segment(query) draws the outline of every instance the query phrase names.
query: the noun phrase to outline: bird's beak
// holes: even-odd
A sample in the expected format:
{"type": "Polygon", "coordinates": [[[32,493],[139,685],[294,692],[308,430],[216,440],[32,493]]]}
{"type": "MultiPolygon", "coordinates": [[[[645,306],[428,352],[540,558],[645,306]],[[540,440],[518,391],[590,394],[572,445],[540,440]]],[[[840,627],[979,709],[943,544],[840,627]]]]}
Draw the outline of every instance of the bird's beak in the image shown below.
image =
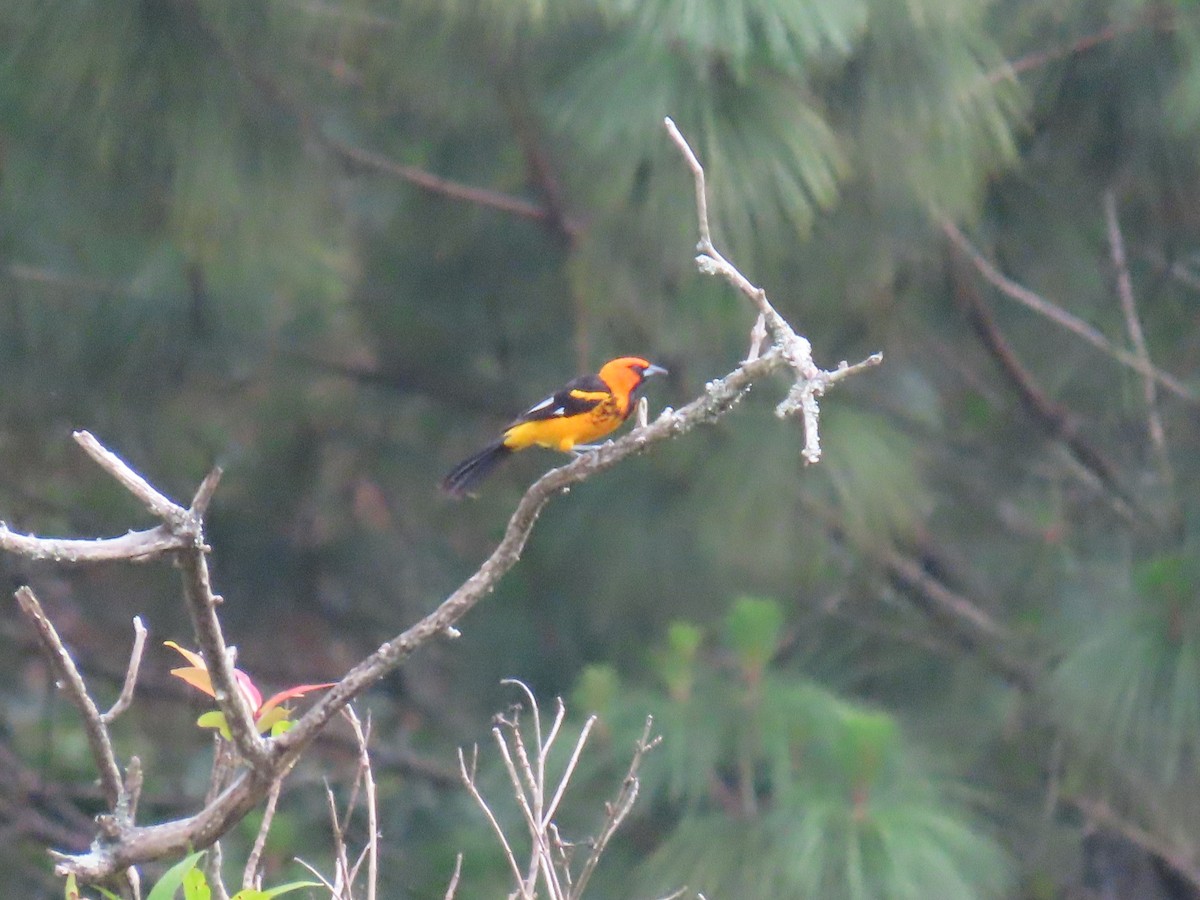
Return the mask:
{"type": "Polygon", "coordinates": [[[643,373],[643,377],[649,377],[653,375],[664,375],[669,374],[667,368],[652,364],[645,369],[643,373]]]}

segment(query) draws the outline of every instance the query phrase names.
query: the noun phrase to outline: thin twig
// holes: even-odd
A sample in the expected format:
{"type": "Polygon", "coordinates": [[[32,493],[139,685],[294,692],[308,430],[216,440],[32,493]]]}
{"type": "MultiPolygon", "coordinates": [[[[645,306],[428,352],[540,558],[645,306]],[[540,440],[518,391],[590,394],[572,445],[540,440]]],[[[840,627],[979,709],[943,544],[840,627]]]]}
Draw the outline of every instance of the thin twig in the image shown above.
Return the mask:
{"type": "Polygon", "coordinates": [[[126,674],[119,697],[110,709],[101,715],[101,722],[106,725],[110,724],[128,708],[132,701],[134,693],[147,636],[147,630],[139,616],[134,616],[133,623],[135,635],[126,674]]]}
{"type": "MultiPolygon", "coordinates": [[[[523,777],[514,761],[514,757],[501,726],[497,725],[492,730],[512,786],[514,794],[529,830],[532,850],[528,871],[521,882],[522,891],[531,896],[535,894],[535,887],[537,872],[542,869],[546,850],[544,834],[532,807],[529,794],[536,794],[538,785],[534,784],[527,791],[523,777]]],[[[519,758],[524,755],[524,748],[516,722],[505,721],[504,725],[514,734],[519,758]]],[[[528,770],[527,757],[524,768],[528,770]]],[[[546,880],[551,881],[547,874],[546,880]]]]}
{"type": "Polygon", "coordinates": [[[262,819],[251,849],[248,855],[243,873],[242,886],[243,890],[249,890],[261,887],[261,876],[258,870],[268,834],[274,817],[283,781],[281,777],[274,781],[268,793],[262,819]]]}
{"type": "MultiPolygon", "coordinates": [[[[1131,343],[1138,358],[1147,370],[1154,369],[1137,309],[1123,236],[1121,231],[1114,192],[1110,189],[1104,193],[1103,203],[1112,262],[1115,271],[1117,292],[1131,343]]],[[[1167,485],[1175,483],[1166,442],[1165,432],[1158,402],[1156,381],[1151,375],[1143,374],[1143,396],[1145,401],[1149,435],[1158,461],[1159,469],[1167,485]]]]}
{"type": "Polygon", "coordinates": [[[477,769],[478,747],[474,746],[472,761],[469,771],[461,747],[457,750],[461,776],[464,785],[484,814],[501,844],[506,859],[509,865],[516,883],[520,888],[522,898],[533,899],[525,884],[525,880],[515,856],[504,832],[487,802],[479,791],[475,781],[475,774],[477,769]]]}
{"type": "Polygon", "coordinates": [[[647,716],[642,734],[635,744],[633,756],[617,797],[608,805],[608,814],[599,834],[594,840],[593,845],[572,891],[570,900],[578,900],[582,895],[610,840],[631,810],[636,800],[640,786],[638,775],[641,763],[646,753],[661,743],[661,737],[650,738],[653,725],[653,716],[647,716]]]}
{"type": "Polygon", "coordinates": [[[1105,800],[1096,800],[1082,796],[1073,796],[1065,799],[1089,819],[1114,830],[1131,843],[1150,854],[1176,874],[1193,892],[1200,891],[1200,866],[1195,862],[1191,853],[1174,847],[1158,836],[1137,824],[1124,818],[1105,800]]]}
{"type": "Polygon", "coordinates": [[[209,850],[205,859],[205,866],[207,878],[212,894],[211,900],[230,900],[223,881],[223,861],[222,850],[220,842],[215,842],[209,850]]]}
{"type": "Polygon", "coordinates": [[[461,874],[463,859],[463,855],[460,851],[456,856],[455,866],[443,900],[454,900],[461,874]]]}
{"type": "Polygon", "coordinates": [[[1171,375],[1149,364],[1135,354],[1116,346],[1098,330],[1081,319],[1007,277],[982,255],[951,220],[942,219],[941,228],[954,247],[960,251],[986,280],[1005,295],[1079,337],[1123,365],[1146,377],[1151,378],[1175,395],[1193,403],[1199,402],[1196,394],[1171,375]]]}
{"type": "Polygon", "coordinates": [[[337,887],[332,883],[316,868],[301,858],[297,857],[295,861],[309,871],[314,877],[318,879],[321,883],[331,894],[331,900],[340,900],[341,895],[337,887]]]}
{"type": "Polygon", "coordinates": [[[34,560],[49,560],[62,565],[88,564],[102,562],[125,561],[143,562],[186,546],[186,542],[161,525],[148,530],[132,531],[118,537],[95,539],[66,539],[41,537],[12,531],[5,523],[0,522],[0,549],[34,560]]]}
{"type": "Polygon", "coordinates": [[[119,767],[116,760],[108,730],[72,658],[30,587],[23,586],[17,589],[15,596],[22,611],[36,630],[52,669],[59,687],[80,713],[90,750],[99,772],[101,787],[108,807],[115,810],[121,797],[123,785],[119,767]]]}
{"type": "MultiPolygon", "coordinates": [[[[365,728],[352,707],[347,706],[343,711],[353,730],[359,751],[359,776],[362,780],[368,819],[368,839],[365,848],[368,869],[367,900],[376,900],[378,881],[378,846],[379,830],[377,808],[377,794],[368,747],[371,727],[369,713],[365,728]]],[[[356,864],[352,879],[356,876],[358,864],[356,864]]]]}
{"type": "Polygon", "coordinates": [[[351,895],[350,872],[345,835],[349,814],[348,810],[347,821],[341,821],[338,812],[336,799],[330,785],[326,782],[325,787],[327,803],[332,827],[332,838],[334,846],[334,900],[350,900],[351,895]]]}
{"type": "Polygon", "coordinates": [[[85,430],[73,432],[74,440],[95,462],[139,500],[155,517],[164,520],[170,527],[182,511],[180,507],[160,492],[114,453],[102,445],[92,434],[85,430]]]}
{"type": "Polygon", "coordinates": [[[808,465],[818,462],[821,455],[819,428],[819,399],[831,385],[849,375],[882,363],[882,354],[876,353],[851,367],[843,361],[835,372],[826,372],[816,365],[809,340],[796,332],[771,304],[764,289],[756,286],[719,252],[713,243],[708,215],[704,170],[695,153],[672,119],[664,119],[666,129],[693,174],[699,237],[696,262],[701,273],[722,277],[751,302],[759,314],[752,331],[747,364],[760,357],[765,333],[770,333],[774,347],[794,373],[795,381],[786,398],[776,408],[776,416],[784,418],[800,413],[804,427],[805,443],[802,456],[808,465]]]}
{"type": "Polygon", "coordinates": [[[1087,472],[1089,484],[1099,483],[1116,512],[1132,524],[1139,520],[1137,501],[1122,485],[1117,469],[1100,450],[1087,439],[1076,416],[1068,409],[1050,398],[1018,357],[974,281],[968,277],[964,269],[966,263],[956,259],[951,268],[954,299],[963,309],[975,333],[1015,390],[1023,408],[1046,433],[1063,444],[1073,459],[1087,472]]]}
{"type": "Polygon", "coordinates": [[[543,825],[549,825],[558,808],[567,786],[573,774],[588,738],[598,718],[596,715],[591,715],[585,723],[550,804],[546,807],[543,817],[543,825]]]}

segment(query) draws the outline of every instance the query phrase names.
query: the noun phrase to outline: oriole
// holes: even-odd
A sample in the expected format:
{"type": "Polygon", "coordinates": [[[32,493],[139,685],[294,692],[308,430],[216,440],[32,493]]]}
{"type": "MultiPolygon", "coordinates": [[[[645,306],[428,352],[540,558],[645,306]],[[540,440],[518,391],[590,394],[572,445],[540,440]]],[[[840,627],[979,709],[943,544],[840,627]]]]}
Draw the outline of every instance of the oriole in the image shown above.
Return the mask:
{"type": "Polygon", "coordinates": [[[666,373],[665,369],[639,357],[622,357],[607,362],[597,374],[577,377],[550,396],[529,408],[509,425],[499,439],[457,465],[442,481],[441,488],[455,498],[464,496],[512,453],[535,445],[565,452],[581,449],[589,442],[609,434],[622,424],[632,412],[634,394],[647,376],[666,373]]]}

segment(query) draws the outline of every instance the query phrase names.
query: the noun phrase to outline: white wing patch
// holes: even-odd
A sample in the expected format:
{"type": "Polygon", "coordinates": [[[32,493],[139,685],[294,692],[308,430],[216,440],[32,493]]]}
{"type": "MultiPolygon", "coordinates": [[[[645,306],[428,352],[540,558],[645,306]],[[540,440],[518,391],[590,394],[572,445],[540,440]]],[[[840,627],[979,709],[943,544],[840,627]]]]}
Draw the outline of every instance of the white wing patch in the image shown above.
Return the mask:
{"type": "Polygon", "coordinates": [[[533,406],[527,411],[526,415],[531,415],[541,413],[549,410],[549,415],[554,416],[561,416],[565,415],[565,410],[564,406],[560,404],[554,408],[555,396],[550,396],[533,406]]]}

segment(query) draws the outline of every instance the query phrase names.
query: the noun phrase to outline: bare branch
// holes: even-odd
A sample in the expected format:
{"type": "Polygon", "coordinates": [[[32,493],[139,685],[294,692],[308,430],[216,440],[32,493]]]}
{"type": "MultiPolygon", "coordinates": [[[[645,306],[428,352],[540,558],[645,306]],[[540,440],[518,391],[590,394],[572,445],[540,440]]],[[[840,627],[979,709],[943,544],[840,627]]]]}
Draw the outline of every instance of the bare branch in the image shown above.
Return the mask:
{"type": "Polygon", "coordinates": [[[638,774],[642,760],[647,752],[662,742],[660,737],[650,738],[654,718],[647,716],[642,734],[635,744],[633,757],[616,799],[607,805],[608,812],[600,833],[595,839],[590,853],[572,891],[570,900],[579,900],[610,840],[630,812],[636,800],[640,786],[638,774]]]}
{"type": "Polygon", "coordinates": [[[477,770],[478,750],[477,745],[473,750],[472,762],[469,771],[462,749],[458,749],[460,771],[463,783],[475,801],[480,807],[500,842],[516,883],[521,888],[521,897],[533,899],[525,885],[525,879],[516,860],[515,856],[504,832],[487,802],[478,789],[474,778],[477,770]]]}
{"type": "Polygon", "coordinates": [[[27,586],[22,586],[16,592],[15,596],[22,611],[34,627],[53,670],[59,687],[80,713],[91,752],[98,769],[103,794],[110,809],[115,809],[121,797],[123,785],[119,767],[116,760],[107,728],[74,662],[53,625],[46,616],[33,591],[27,586]]]}
{"type": "Polygon", "coordinates": [[[211,677],[217,703],[225,716],[236,746],[251,766],[266,770],[269,766],[266,744],[256,730],[245,698],[237,687],[222,630],[214,610],[220,599],[211,591],[201,517],[197,512],[206,508],[220,475],[217,469],[204,480],[193,501],[193,510],[185,509],[166,497],[87,431],[77,431],[73,436],[77,444],[97,463],[163,522],[158,528],[100,541],[66,540],[19,535],[0,525],[0,547],[33,558],[47,558],[69,562],[89,562],[118,559],[142,559],[168,551],[177,552],[188,610],[211,677]]]}
{"type": "Polygon", "coordinates": [[[1093,823],[1113,829],[1132,844],[1142,849],[1167,866],[1194,892],[1200,891],[1200,866],[1194,860],[1194,855],[1189,851],[1178,849],[1165,840],[1137,824],[1122,817],[1108,802],[1080,795],[1067,798],[1068,802],[1082,812],[1093,823]]]}
{"type": "MultiPolygon", "coordinates": [[[[1153,366],[1136,306],[1127,258],[1113,191],[1109,190],[1104,193],[1104,210],[1112,261],[1116,277],[1117,292],[1134,352],[1147,370],[1152,370],[1153,366]]],[[[1167,484],[1173,484],[1174,478],[1167,448],[1164,428],[1158,402],[1156,381],[1151,375],[1143,374],[1143,395],[1146,406],[1149,433],[1161,473],[1167,484]]]]}
{"type": "Polygon", "coordinates": [[[132,701],[147,636],[147,630],[139,616],[134,616],[133,623],[135,634],[134,641],[126,674],[119,697],[112,707],[100,717],[103,724],[108,725],[124,712],[128,708],[132,701]]]}
{"type": "Polygon", "coordinates": [[[201,519],[205,516],[209,505],[224,471],[219,467],[215,467],[210,471],[194,494],[189,511],[193,517],[201,519]]]}
{"type": "MultiPolygon", "coordinates": [[[[368,839],[365,849],[368,869],[367,900],[376,900],[378,884],[378,847],[379,829],[377,807],[377,794],[368,747],[370,731],[370,717],[364,727],[352,707],[348,706],[342,711],[350,723],[359,749],[359,770],[358,777],[362,780],[367,812],[368,828],[368,839]]],[[[352,882],[358,867],[351,875],[352,882]]]]}
{"type": "Polygon", "coordinates": [[[795,381],[786,398],[776,407],[776,414],[782,419],[800,412],[804,426],[805,442],[802,456],[809,465],[818,462],[821,455],[818,400],[830,386],[848,375],[882,363],[882,354],[876,353],[852,367],[843,362],[833,374],[820,369],[813,360],[811,342],[795,331],[770,303],[764,289],[756,286],[718,252],[712,241],[708,216],[704,170],[694,152],[674,122],[666,117],[664,124],[671,138],[679,149],[694,176],[699,237],[696,262],[700,272],[722,277],[753,304],[759,315],[752,332],[747,364],[760,358],[764,334],[769,332],[775,349],[794,373],[795,381]]]}
{"type": "Polygon", "coordinates": [[[243,874],[242,886],[243,890],[250,890],[261,886],[261,878],[258,871],[267,838],[275,813],[283,781],[281,777],[274,781],[269,789],[262,819],[251,849],[248,855],[243,874]]]}
{"type": "Polygon", "coordinates": [[[138,499],[157,518],[161,519],[170,527],[178,527],[184,510],[156,489],[115,454],[103,446],[92,434],[85,430],[73,432],[73,439],[93,460],[138,499]]]}
{"type": "Polygon", "coordinates": [[[1151,365],[1136,355],[1114,345],[1102,333],[1086,322],[1005,276],[976,249],[952,221],[944,218],[940,224],[944,233],[956,249],[962,253],[985,279],[1005,295],[1074,334],[1120,363],[1146,377],[1151,378],[1175,395],[1192,403],[1199,402],[1196,394],[1175,378],[1151,365]]]}
{"type": "Polygon", "coordinates": [[[584,747],[598,717],[592,714],[586,721],[562,776],[555,794],[550,803],[546,808],[543,815],[543,825],[549,825],[558,807],[566,788],[573,774],[584,747]]]}
{"type": "MultiPolygon", "coordinates": [[[[523,198],[446,179],[414,166],[402,164],[380,154],[354,146],[321,133],[314,133],[315,137],[328,149],[343,159],[360,167],[392,175],[433,194],[504,212],[515,216],[551,225],[559,224],[559,211],[550,206],[531,202],[523,198]]],[[[579,231],[579,225],[563,218],[559,227],[569,235],[579,231]]]]}
{"type": "Polygon", "coordinates": [[[341,821],[338,814],[336,798],[331,787],[326,781],[325,789],[332,829],[332,838],[334,846],[334,878],[331,890],[334,900],[348,900],[351,896],[350,870],[345,839],[345,833],[348,825],[349,809],[347,815],[347,821],[341,821]]]}
{"type": "Polygon", "coordinates": [[[456,857],[455,866],[443,900],[454,900],[460,878],[463,859],[463,855],[460,851],[456,857]]]}
{"type": "Polygon", "coordinates": [[[0,549],[34,560],[49,560],[56,563],[70,565],[118,561],[144,561],[184,547],[185,542],[162,525],[145,531],[132,531],[119,537],[95,539],[65,539],[41,537],[14,532],[0,521],[0,549]]]}

